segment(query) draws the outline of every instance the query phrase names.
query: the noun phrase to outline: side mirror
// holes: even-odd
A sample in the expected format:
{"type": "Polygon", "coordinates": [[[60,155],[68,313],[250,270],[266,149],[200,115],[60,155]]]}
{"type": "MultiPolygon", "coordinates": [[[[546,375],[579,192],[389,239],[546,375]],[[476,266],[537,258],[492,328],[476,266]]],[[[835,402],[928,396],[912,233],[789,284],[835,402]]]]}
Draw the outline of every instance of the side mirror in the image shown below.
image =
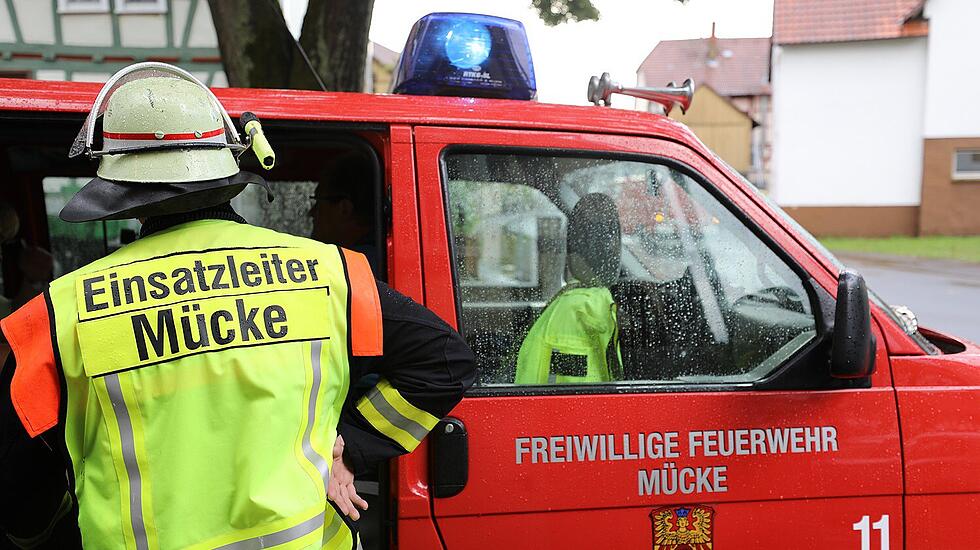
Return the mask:
{"type": "Polygon", "coordinates": [[[870,307],[866,283],[861,275],[854,271],[846,269],[840,272],[836,304],[834,328],[832,338],[831,375],[835,378],[853,379],[870,376],[874,371],[875,341],[871,332],[870,307]]]}

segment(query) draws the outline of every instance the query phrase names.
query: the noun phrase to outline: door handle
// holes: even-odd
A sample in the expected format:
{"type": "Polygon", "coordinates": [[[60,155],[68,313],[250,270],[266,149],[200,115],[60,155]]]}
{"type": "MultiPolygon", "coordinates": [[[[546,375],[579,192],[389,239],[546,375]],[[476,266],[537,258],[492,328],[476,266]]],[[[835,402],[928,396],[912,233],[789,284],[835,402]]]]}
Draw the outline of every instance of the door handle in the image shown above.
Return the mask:
{"type": "Polygon", "coordinates": [[[454,496],[462,492],[468,480],[468,436],[465,426],[461,420],[451,417],[447,417],[439,422],[435,428],[430,434],[430,458],[429,471],[433,496],[437,498],[445,498],[454,496]]]}

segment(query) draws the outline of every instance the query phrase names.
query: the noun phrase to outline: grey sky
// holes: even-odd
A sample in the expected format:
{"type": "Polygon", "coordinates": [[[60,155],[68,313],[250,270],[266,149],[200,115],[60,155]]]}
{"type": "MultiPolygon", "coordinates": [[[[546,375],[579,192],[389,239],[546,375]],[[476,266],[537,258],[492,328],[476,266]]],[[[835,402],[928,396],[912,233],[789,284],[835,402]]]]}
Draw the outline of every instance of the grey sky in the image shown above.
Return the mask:
{"type": "MultiPolygon", "coordinates": [[[[440,11],[477,12],[520,20],[527,27],[537,79],[539,101],[578,104],[585,103],[586,88],[589,76],[606,71],[623,83],[634,84],[636,68],[660,40],[698,38],[710,35],[711,23],[716,21],[718,37],[747,37],[770,36],[772,26],[772,0],[690,0],[685,6],[673,0],[593,0],[602,14],[600,21],[574,23],[551,27],[544,26],[530,5],[530,0],[376,0],[370,35],[372,40],[397,51],[401,51],[413,23],[425,14],[440,11]]],[[[283,0],[287,21],[295,32],[299,31],[307,0],[283,0]]],[[[632,99],[619,98],[614,105],[625,107],[632,106],[632,99]]]]}

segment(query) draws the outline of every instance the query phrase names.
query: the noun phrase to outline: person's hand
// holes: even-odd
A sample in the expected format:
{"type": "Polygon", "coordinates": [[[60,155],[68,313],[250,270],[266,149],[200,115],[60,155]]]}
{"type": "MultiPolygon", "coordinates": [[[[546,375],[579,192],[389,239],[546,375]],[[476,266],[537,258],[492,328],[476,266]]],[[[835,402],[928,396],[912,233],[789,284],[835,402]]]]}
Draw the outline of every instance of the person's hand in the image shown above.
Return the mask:
{"type": "Polygon", "coordinates": [[[360,516],[358,509],[368,510],[368,503],[357,494],[354,484],[354,474],[343,460],[344,442],[342,436],[338,434],[333,449],[333,464],[328,487],[328,498],[335,503],[342,512],[354,520],[358,520],[360,516]]]}

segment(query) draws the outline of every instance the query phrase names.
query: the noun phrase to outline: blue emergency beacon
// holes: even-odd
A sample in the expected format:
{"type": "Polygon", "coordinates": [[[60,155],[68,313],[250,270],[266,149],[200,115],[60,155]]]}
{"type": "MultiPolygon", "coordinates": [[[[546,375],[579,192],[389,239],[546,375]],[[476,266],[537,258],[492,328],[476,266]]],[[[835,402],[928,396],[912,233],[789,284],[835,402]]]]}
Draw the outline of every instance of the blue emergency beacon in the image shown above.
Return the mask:
{"type": "Polygon", "coordinates": [[[531,55],[524,26],[519,21],[487,15],[460,13],[433,13],[422,18],[414,25],[397,66],[393,88],[394,93],[413,95],[435,95],[534,100],[536,85],[531,55]]]}

